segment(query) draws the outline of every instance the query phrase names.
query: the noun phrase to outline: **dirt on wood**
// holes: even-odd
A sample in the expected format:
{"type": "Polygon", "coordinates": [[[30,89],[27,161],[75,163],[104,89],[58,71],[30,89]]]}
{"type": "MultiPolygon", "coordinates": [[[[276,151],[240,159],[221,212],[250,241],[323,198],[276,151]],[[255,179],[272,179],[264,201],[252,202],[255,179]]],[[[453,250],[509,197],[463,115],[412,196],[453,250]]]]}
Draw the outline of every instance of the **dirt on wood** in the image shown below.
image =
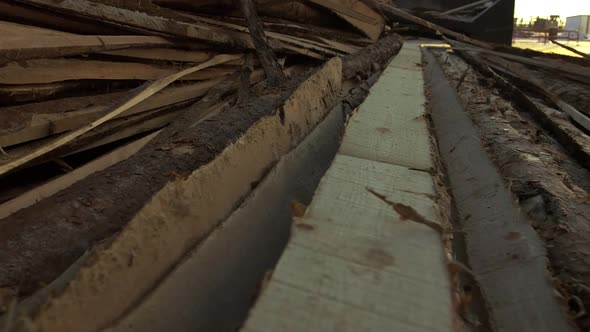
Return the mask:
{"type": "Polygon", "coordinates": [[[371,73],[379,71],[394,54],[397,54],[403,43],[402,38],[396,34],[392,34],[382,38],[376,43],[348,56],[344,57],[343,62],[343,79],[350,79],[358,76],[363,79],[365,79],[369,77],[371,73]]]}
{"type": "MultiPolygon", "coordinates": [[[[135,156],[106,170],[92,175],[56,195],[42,201],[32,207],[20,211],[0,221],[0,288],[17,288],[21,296],[27,295],[51,281],[96,242],[118,232],[149,199],[170,180],[187,175],[196,169],[212,160],[227,146],[239,138],[242,133],[261,117],[271,115],[287,93],[278,93],[275,89],[275,94],[264,91],[264,95],[254,96],[245,108],[233,108],[198,124],[195,117],[202,109],[187,112],[135,156]]],[[[300,79],[295,79],[282,90],[289,91],[300,79]]]]}
{"type": "MultiPolygon", "coordinates": [[[[585,309],[590,306],[590,172],[574,160],[555,138],[538,125],[530,114],[513,104],[498,91],[494,82],[471,69],[459,90],[460,100],[480,130],[486,149],[498,167],[508,186],[519,200],[521,207],[528,215],[532,225],[545,242],[550,261],[549,269],[554,278],[554,283],[564,304],[569,310],[570,317],[575,320],[584,331],[590,328],[590,321],[585,309]]],[[[454,55],[438,53],[446,74],[452,82],[458,82],[469,65],[454,55]]]]}

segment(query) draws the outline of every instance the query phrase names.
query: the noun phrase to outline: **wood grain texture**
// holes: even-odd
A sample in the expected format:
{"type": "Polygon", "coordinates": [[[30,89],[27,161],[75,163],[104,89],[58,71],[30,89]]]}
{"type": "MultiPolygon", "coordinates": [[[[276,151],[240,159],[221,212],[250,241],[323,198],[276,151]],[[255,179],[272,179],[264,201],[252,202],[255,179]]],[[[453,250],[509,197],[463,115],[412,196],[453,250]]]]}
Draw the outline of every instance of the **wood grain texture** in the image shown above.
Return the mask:
{"type": "Polygon", "coordinates": [[[427,123],[424,117],[425,109],[424,85],[421,67],[415,65],[421,61],[421,56],[417,44],[406,43],[400,52],[389,65],[380,79],[373,87],[369,96],[360,108],[358,113],[351,120],[342,144],[341,153],[357,157],[395,164],[422,170],[427,170],[433,167],[427,123]],[[371,111],[377,109],[381,111],[371,111]]]}
{"type": "MultiPolygon", "coordinates": [[[[102,61],[67,59],[41,59],[24,62],[11,62],[0,68],[0,84],[41,84],[75,80],[155,80],[175,73],[183,69],[182,67],[169,66],[123,62],[102,61]]],[[[238,68],[210,68],[195,72],[182,78],[184,80],[203,80],[225,76],[232,74],[238,68]]]]}
{"type": "MultiPolygon", "coordinates": [[[[258,300],[242,330],[249,332],[291,331],[295,332],[336,331],[453,331],[453,307],[446,258],[439,232],[422,224],[407,220],[386,203],[371,193],[368,188],[393,202],[411,207],[423,218],[442,225],[444,221],[439,217],[435,200],[436,193],[432,176],[427,172],[409,169],[406,161],[420,165],[422,155],[409,153],[399,166],[394,159],[384,163],[375,155],[370,153],[364,158],[347,155],[343,146],[321,183],[303,218],[295,218],[292,237],[273,274],[272,279],[258,300]]],[[[397,130],[425,112],[423,103],[415,103],[399,109],[393,121],[383,122],[383,114],[391,114],[390,101],[402,98],[403,90],[396,94],[387,89],[393,78],[398,79],[400,70],[394,65],[403,66],[404,61],[394,61],[371,91],[371,95],[354,116],[344,135],[344,141],[355,146],[373,146],[383,138],[370,131],[358,130],[353,127],[368,128],[376,124],[375,119],[381,119],[380,126],[389,130],[392,139],[403,141],[412,128],[397,130]]],[[[429,132],[424,132],[425,139],[413,142],[412,151],[430,151],[429,132]]],[[[417,45],[409,45],[406,59],[419,62],[421,56],[417,45]]],[[[411,86],[416,85],[418,71],[402,81],[411,86]]],[[[407,98],[415,98],[420,94],[408,94],[407,98]]],[[[397,153],[398,148],[392,147],[388,152],[397,153]]],[[[414,126],[413,130],[420,134],[421,128],[414,126]]]]}
{"type": "Polygon", "coordinates": [[[314,3],[330,9],[343,19],[362,32],[368,37],[375,41],[379,38],[384,28],[385,20],[381,14],[375,11],[361,1],[357,0],[346,0],[342,1],[326,0],[310,0],[314,3]]]}

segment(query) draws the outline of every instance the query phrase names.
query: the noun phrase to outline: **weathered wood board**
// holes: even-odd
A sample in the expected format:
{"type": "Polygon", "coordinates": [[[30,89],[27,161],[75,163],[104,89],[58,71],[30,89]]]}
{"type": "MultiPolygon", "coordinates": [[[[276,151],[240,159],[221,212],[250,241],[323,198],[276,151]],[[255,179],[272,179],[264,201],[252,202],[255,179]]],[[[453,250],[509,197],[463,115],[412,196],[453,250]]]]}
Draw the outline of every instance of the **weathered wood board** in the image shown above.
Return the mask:
{"type": "MultiPolygon", "coordinates": [[[[273,274],[271,281],[258,300],[242,330],[250,332],[279,331],[307,332],[324,331],[455,331],[451,283],[447,269],[446,251],[439,233],[433,229],[405,218],[367,189],[373,190],[386,197],[390,201],[412,207],[420,216],[440,225],[448,223],[438,213],[434,183],[431,173],[411,168],[408,164],[420,164],[424,161],[422,151],[430,152],[430,140],[427,132],[425,140],[413,141],[412,152],[400,164],[394,159],[384,162],[375,154],[366,154],[363,158],[347,155],[343,146],[321,183],[303,218],[296,218],[292,237],[273,274]]],[[[407,66],[404,56],[399,62],[395,59],[371,91],[369,98],[352,118],[344,138],[349,144],[382,140],[380,131],[357,131],[354,126],[391,128],[392,139],[403,140],[410,129],[420,131],[420,127],[410,128],[406,131],[394,130],[417,116],[426,114],[422,103],[406,103],[417,96],[402,90],[388,90],[383,87],[391,83],[391,77],[399,78],[400,67],[407,66]],[[383,119],[385,115],[394,112],[398,115],[387,122],[376,123],[373,119],[383,119]],[[393,103],[406,106],[392,110],[393,103]]],[[[421,56],[417,45],[408,45],[405,52],[412,61],[420,62],[421,56]]],[[[422,82],[419,70],[403,82],[412,86],[422,82]]],[[[389,146],[389,153],[396,154],[405,147],[389,146]]]]}
{"type": "MultiPolygon", "coordinates": [[[[155,80],[170,75],[184,68],[180,67],[138,63],[103,61],[67,59],[40,59],[38,60],[30,60],[25,63],[17,62],[11,62],[0,68],[0,84],[41,84],[75,80],[155,80]]],[[[232,74],[238,68],[228,67],[206,68],[187,76],[182,80],[202,80],[216,78],[232,74]]]]}

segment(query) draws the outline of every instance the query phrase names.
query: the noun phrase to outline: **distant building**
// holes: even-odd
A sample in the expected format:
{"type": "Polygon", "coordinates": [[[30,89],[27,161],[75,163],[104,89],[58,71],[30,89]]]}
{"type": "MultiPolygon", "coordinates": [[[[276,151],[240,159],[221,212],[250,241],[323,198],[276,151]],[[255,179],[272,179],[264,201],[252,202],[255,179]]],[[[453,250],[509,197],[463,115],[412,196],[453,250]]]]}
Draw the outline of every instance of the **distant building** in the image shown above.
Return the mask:
{"type": "Polygon", "coordinates": [[[590,35],[590,15],[577,15],[579,16],[568,17],[565,26],[565,30],[569,30],[578,31],[581,39],[587,39],[590,35]]]}

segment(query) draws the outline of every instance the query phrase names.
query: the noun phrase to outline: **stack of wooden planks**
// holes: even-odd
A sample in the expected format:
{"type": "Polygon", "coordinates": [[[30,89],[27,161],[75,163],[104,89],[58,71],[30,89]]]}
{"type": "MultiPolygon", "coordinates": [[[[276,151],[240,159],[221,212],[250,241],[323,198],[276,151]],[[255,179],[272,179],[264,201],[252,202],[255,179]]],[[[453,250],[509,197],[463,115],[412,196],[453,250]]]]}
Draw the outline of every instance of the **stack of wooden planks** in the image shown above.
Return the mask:
{"type": "MultiPolygon", "coordinates": [[[[245,67],[252,72],[249,83],[256,84],[265,78],[261,63],[252,54],[256,49],[240,6],[236,6],[233,1],[144,0],[130,1],[102,0],[69,0],[57,2],[49,0],[0,0],[0,128],[0,177],[22,168],[52,161],[64,165],[63,158],[110,144],[120,144],[153,132],[169,124],[186,108],[194,104],[212,89],[227,80],[238,80],[245,67]],[[146,82],[172,77],[177,73],[193,68],[190,73],[177,77],[163,85],[154,93],[144,95],[123,109],[114,110],[146,87],[146,82]],[[65,140],[55,142],[56,137],[74,132],[85,126],[89,127],[65,140]]],[[[255,0],[268,42],[286,73],[304,71],[334,57],[341,57],[356,52],[379,39],[384,30],[385,20],[380,13],[358,0],[271,1],[255,0]]],[[[1,202],[14,197],[0,194],[1,202]]]]}

